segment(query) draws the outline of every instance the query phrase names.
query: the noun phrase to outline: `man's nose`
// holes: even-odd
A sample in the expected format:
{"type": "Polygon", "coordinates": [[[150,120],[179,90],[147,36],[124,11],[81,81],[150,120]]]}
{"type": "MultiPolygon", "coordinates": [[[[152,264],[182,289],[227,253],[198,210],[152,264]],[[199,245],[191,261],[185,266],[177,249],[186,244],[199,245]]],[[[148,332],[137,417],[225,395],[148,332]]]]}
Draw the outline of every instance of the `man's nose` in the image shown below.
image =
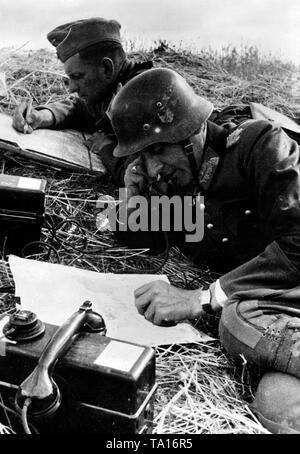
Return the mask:
{"type": "Polygon", "coordinates": [[[69,80],[68,89],[70,93],[75,93],[75,92],[77,93],[78,91],[78,87],[76,83],[77,82],[75,82],[71,80],[69,80]]]}

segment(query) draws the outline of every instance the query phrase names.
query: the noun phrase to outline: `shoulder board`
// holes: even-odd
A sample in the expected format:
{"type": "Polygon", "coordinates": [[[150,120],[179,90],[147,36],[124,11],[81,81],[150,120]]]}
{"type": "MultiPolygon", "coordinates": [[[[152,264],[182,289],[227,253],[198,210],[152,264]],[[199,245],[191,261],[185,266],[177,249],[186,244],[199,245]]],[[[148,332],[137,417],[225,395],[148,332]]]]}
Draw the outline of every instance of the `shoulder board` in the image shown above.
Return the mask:
{"type": "Polygon", "coordinates": [[[284,129],[295,133],[300,134],[300,125],[296,121],[289,117],[285,115],[263,105],[258,103],[250,102],[250,107],[253,119],[262,120],[266,120],[279,125],[284,129]]]}
{"type": "Polygon", "coordinates": [[[258,120],[250,119],[243,122],[228,135],[226,142],[226,148],[228,149],[234,146],[239,143],[242,137],[246,140],[246,142],[252,143],[260,134],[264,130],[268,127],[269,123],[263,120],[258,120]],[[243,134],[241,133],[246,132],[243,134]]]}
{"type": "Polygon", "coordinates": [[[238,143],[243,129],[239,127],[235,129],[234,130],[234,131],[230,133],[228,137],[227,136],[226,144],[226,148],[229,148],[238,143]]]}

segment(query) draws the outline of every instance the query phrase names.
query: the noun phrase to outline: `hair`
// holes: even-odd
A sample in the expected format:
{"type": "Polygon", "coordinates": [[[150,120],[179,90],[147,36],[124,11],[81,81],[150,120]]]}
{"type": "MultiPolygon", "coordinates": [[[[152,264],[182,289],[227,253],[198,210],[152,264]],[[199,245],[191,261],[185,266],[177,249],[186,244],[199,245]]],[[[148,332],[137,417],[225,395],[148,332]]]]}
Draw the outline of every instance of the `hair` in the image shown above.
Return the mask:
{"type": "Polygon", "coordinates": [[[120,70],[123,64],[126,59],[126,54],[121,44],[111,41],[104,41],[106,42],[97,43],[86,48],[80,51],[79,52],[80,58],[85,61],[89,64],[93,65],[99,63],[99,59],[106,57],[110,58],[113,62],[115,66],[117,72],[120,70]]]}

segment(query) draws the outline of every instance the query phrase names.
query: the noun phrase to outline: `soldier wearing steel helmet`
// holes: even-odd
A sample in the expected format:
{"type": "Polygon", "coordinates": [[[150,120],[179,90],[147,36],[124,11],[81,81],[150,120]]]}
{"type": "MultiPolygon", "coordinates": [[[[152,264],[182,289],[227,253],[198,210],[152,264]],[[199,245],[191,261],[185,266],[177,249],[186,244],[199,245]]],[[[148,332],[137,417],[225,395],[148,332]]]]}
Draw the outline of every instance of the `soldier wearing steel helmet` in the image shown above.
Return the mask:
{"type": "MultiPolygon", "coordinates": [[[[208,120],[213,107],[211,103],[196,95],[181,76],[169,69],[153,69],[134,78],[115,97],[109,113],[118,141],[114,156],[123,157],[138,153],[137,157],[127,168],[124,179],[129,194],[128,207],[134,195],[146,194],[150,201],[152,187],[162,194],[201,194],[205,199],[204,216],[205,230],[203,240],[192,244],[177,243],[197,263],[208,262],[214,269],[223,273],[208,289],[186,290],[180,289],[161,281],[154,281],[135,290],[135,302],[138,310],[149,321],[159,325],[168,322],[201,317],[204,312],[222,311],[219,329],[221,342],[230,355],[238,360],[245,359],[258,365],[265,372],[259,384],[253,406],[261,422],[272,432],[285,433],[300,433],[300,165],[299,146],[277,125],[264,120],[249,120],[229,131],[208,120]]],[[[149,242],[153,232],[147,232],[143,239],[149,242]]],[[[137,241],[138,237],[135,231],[133,238],[137,241]]]]}
{"type": "Polygon", "coordinates": [[[22,103],[14,110],[13,125],[18,132],[29,133],[38,128],[49,128],[60,129],[71,128],[93,134],[86,144],[94,152],[99,154],[104,163],[117,181],[123,173],[123,160],[113,158],[112,152],[116,144],[115,138],[109,121],[106,115],[106,111],[117,90],[129,80],[141,72],[152,68],[152,62],[136,63],[128,59],[123,48],[120,33],[121,25],[116,21],[97,17],[75,21],[58,26],[48,33],[47,37],[49,41],[56,49],[58,59],[63,63],[65,72],[69,79],[69,90],[71,94],[77,93],[77,97],[72,96],[61,102],[50,103],[30,109],[27,102],[22,103]]]}

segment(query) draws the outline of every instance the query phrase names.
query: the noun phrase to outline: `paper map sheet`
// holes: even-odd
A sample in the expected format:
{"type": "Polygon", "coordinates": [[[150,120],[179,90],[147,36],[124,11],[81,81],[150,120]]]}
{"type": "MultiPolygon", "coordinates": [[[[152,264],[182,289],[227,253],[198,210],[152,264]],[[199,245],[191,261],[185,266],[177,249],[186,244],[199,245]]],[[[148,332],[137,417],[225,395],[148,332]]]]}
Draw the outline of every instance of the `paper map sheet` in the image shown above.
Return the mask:
{"type": "Polygon", "coordinates": [[[16,286],[16,295],[21,298],[22,309],[33,311],[42,321],[57,325],[61,325],[78,309],[84,301],[88,300],[93,303],[93,310],[100,313],[104,318],[107,328],[107,336],[112,338],[144,345],[152,346],[188,343],[199,341],[208,342],[211,338],[195,329],[188,323],[181,323],[173,327],[159,327],[145,320],[143,316],[139,314],[134,304],[134,289],[153,280],[162,279],[168,282],[167,277],[162,275],[144,275],[132,274],[122,275],[106,273],[100,273],[54,264],[10,256],[9,262],[16,286]]]}
{"type": "Polygon", "coordinates": [[[66,168],[70,167],[86,169],[95,172],[105,173],[106,170],[98,156],[94,153],[90,153],[84,143],[84,138],[81,132],[73,130],[62,130],[38,129],[29,134],[18,133],[12,126],[12,118],[6,114],[0,113],[0,147],[31,158],[41,161],[47,162],[58,167],[66,168]]]}

